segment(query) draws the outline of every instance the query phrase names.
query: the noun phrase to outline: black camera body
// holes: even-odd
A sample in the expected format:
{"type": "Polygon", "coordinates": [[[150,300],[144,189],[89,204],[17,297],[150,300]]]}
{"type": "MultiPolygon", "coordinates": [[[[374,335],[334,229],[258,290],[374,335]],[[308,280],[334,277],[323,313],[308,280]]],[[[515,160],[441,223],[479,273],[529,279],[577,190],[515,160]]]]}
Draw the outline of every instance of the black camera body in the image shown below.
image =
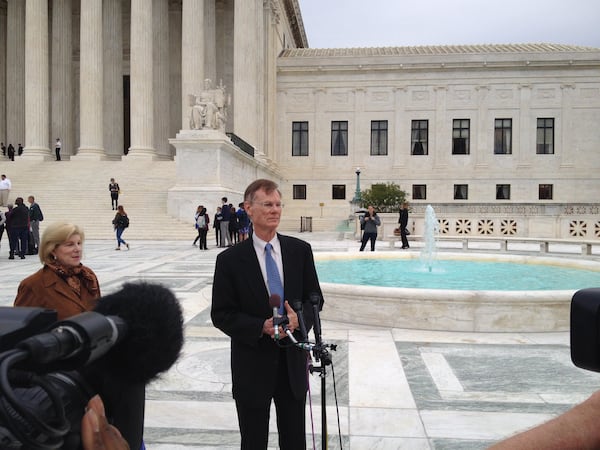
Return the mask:
{"type": "Polygon", "coordinates": [[[104,402],[107,419],[116,427],[132,449],[140,448],[143,442],[145,386],[171,367],[180,356],[184,341],[183,311],[174,293],[162,285],[143,282],[124,283],[121,289],[98,299],[94,309],[56,322],[56,313],[42,308],[12,307],[0,307],[0,449],[80,449],[80,424],[88,401],[94,395],[99,394],[104,402]]]}
{"type": "Polygon", "coordinates": [[[55,311],[37,307],[0,307],[0,448],[29,450],[48,449],[81,449],[80,424],[88,401],[94,395],[94,391],[85,380],[83,375],[77,370],[80,363],[75,359],[65,358],[61,361],[41,364],[32,360],[31,355],[22,347],[28,339],[49,335],[48,331],[57,326],[57,315],[55,311]]]}
{"type": "Polygon", "coordinates": [[[600,372],[600,288],[588,288],[577,291],[573,296],[571,304],[570,325],[570,336],[571,358],[573,363],[578,367],[591,371],[600,372]]]}

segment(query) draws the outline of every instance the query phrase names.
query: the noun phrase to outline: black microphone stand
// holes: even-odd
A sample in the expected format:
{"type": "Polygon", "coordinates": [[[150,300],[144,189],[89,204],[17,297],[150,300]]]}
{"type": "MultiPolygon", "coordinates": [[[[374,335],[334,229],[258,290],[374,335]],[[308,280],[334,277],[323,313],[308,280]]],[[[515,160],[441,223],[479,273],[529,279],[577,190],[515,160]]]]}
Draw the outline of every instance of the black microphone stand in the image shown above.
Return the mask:
{"type": "Polygon", "coordinates": [[[337,346],[333,345],[324,344],[322,340],[320,317],[319,311],[320,299],[318,295],[311,295],[310,300],[313,309],[314,321],[315,344],[312,350],[316,362],[321,362],[318,367],[311,365],[309,369],[311,373],[318,372],[321,382],[321,416],[322,450],[328,449],[327,415],[326,408],[326,384],[327,366],[332,364],[331,356],[329,352],[329,347],[334,352],[337,346]]]}
{"type": "MultiPolygon", "coordinates": [[[[326,366],[333,364],[329,350],[335,351],[338,347],[334,344],[327,344],[322,341],[320,317],[319,313],[320,299],[319,295],[311,294],[310,301],[313,308],[314,324],[315,344],[307,342],[308,338],[303,316],[303,309],[301,300],[293,302],[293,307],[297,314],[303,341],[299,343],[288,328],[285,333],[297,347],[312,353],[315,361],[321,364],[316,367],[311,364],[309,368],[310,373],[318,373],[321,380],[321,416],[322,450],[328,449],[327,417],[326,408],[326,366]]],[[[274,318],[274,326],[288,323],[288,318],[285,316],[280,318],[274,318]]]]}

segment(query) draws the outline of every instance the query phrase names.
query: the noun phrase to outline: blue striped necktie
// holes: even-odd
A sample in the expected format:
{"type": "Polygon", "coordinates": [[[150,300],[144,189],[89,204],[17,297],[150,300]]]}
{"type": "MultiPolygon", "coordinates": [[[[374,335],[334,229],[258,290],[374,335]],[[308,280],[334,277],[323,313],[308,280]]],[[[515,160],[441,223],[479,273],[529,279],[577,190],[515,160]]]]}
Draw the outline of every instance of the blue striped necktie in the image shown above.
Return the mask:
{"type": "Polygon", "coordinates": [[[277,265],[271,253],[273,248],[271,244],[267,243],[265,247],[265,258],[267,278],[267,284],[269,289],[270,295],[276,294],[279,295],[281,300],[279,309],[279,313],[283,315],[284,293],[283,287],[277,265]]]}

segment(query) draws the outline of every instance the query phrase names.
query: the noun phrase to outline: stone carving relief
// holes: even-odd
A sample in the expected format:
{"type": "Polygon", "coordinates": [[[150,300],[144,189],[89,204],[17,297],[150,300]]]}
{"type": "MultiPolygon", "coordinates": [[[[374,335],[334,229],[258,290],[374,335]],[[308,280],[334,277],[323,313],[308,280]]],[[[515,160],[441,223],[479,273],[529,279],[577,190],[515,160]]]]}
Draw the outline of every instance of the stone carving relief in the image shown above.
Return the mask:
{"type": "Polygon", "coordinates": [[[213,87],[211,79],[206,79],[204,83],[204,90],[199,94],[188,94],[188,101],[191,108],[190,117],[190,129],[195,130],[209,129],[218,130],[224,133],[227,119],[227,109],[231,102],[230,96],[226,94],[225,87],[221,81],[219,86],[213,87]]]}

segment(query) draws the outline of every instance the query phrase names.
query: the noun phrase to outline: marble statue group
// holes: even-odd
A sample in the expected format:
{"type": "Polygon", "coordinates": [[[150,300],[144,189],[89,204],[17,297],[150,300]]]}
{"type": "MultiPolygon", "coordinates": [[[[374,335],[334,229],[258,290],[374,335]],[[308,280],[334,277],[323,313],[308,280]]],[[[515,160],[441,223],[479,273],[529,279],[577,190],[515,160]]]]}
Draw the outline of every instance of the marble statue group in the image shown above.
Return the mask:
{"type": "Polygon", "coordinates": [[[206,79],[204,83],[204,89],[199,95],[189,94],[188,97],[191,108],[190,119],[190,129],[195,130],[211,129],[220,131],[224,133],[227,117],[227,108],[230,103],[230,99],[225,92],[225,87],[221,81],[220,85],[213,88],[211,79],[206,79]]]}

